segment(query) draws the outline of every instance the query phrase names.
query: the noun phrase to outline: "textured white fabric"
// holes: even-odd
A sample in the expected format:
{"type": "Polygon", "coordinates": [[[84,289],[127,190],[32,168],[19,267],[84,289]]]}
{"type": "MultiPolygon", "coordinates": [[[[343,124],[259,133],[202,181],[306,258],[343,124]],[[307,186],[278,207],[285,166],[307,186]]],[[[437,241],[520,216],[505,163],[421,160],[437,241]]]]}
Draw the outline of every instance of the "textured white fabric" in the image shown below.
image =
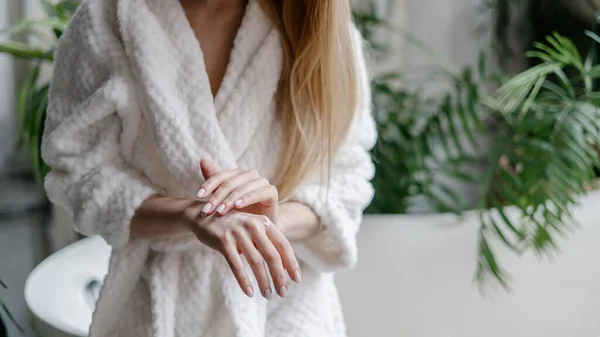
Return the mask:
{"type": "Polygon", "coordinates": [[[101,234],[113,248],[109,273],[106,277],[90,331],[92,337],[117,336],[293,337],[346,336],[332,271],[353,266],[356,260],[355,235],[361,221],[362,210],[371,201],[373,166],[367,153],[376,139],[374,124],[370,115],[369,87],[358,32],[356,38],[362,77],[360,110],[346,142],[334,157],[328,202],[324,200],[326,188],[317,175],[298,190],[293,199],[307,204],[319,215],[326,229],[315,238],[293,243],[302,266],[303,283],[289,282],[288,298],[266,301],[259,296],[251,299],[243,294],[222,256],[202,245],[192,235],[179,239],[150,241],[129,238],[129,222],[136,208],[152,193],[193,197],[202,181],[199,159],[211,159],[221,168],[254,168],[267,178],[274,178],[282,135],[275,109],[274,98],[282,67],[282,52],[278,35],[255,0],[250,1],[240,28],[221,89],[213,100],[201,50],[178,0],[85,0],[59,43],[42,148],[44,160],[53,168],[45,184],[50,199],[72,212],[76,229],[86,235],[101,234]]]}

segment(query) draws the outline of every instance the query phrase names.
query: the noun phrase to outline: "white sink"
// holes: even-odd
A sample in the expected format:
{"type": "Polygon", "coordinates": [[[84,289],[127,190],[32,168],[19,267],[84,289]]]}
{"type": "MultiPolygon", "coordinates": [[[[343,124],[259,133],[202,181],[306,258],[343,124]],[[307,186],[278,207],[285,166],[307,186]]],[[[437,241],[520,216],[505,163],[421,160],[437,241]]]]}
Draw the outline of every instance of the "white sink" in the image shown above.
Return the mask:
{"type": "Polygon", "coordinates": [[[87,336],[93,310],[93,299],[86,287],[91,281],[102,281],[108,269],[108,261],[111,249],[100,237],[91,237],[75,243],[61,250],[49,257],[36,267],[29,276],[25,285],[25,298],[28,308],[32,312],[34,320],[34,328],[40,337],[82,337],[87,336]]]}

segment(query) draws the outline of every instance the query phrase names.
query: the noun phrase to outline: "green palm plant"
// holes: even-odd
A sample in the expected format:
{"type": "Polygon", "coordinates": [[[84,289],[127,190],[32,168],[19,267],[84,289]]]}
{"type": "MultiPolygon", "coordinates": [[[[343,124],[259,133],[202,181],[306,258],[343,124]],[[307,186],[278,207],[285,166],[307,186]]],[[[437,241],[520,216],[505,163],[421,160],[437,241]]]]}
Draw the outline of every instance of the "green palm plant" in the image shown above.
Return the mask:
{"type": "MultiPolygon", "coordinates": [[[[2,319],[1,313],[2,314],[3,312],[5,316],[16,326],[19,331],[24,332],[23,328],[19,325],[13,316],[4,302],[3,301],[1,296],[0,298],[0,337],[4,337],[7,336],[6,326],[5,325],[2,319]]],[[[7,287],[5,283],[0,279],[0,289],[7,289],[7,287]]]]}
{"type": "MultiPolygon", "coordinates": [[[[373,78],[374,110],[380,136],[372,153],[377,170],[374,182],[376,196],[368,211],[374,213],[405,213],[415,196],[425,196],[441,211],[459,211],[462,205],[456,191],[434,176],[443,173],[460,181],[474,181],[480,189],[477,207],[480,217],[479,254],[476,280],[480,285],[495,280],[507,288],[508,276],[495,257],[492,241],[499,241],[518,254],[532,251],[545,256],[555,251],[557,236],[565,236],[575,227],[572,211],[579,198],[594,185],[600,162],[598,151],[600,147],[600,92],[593,85],[600,76],[600,66],[594,66],[595,48],[583,58],[571,40],[557,34],[549,37],[526,56],[539,59],[538,65],[512,77],[501,74],[486,74],[485,57],[481,57],[476,70],[471,67],[461,70],[439,58],[432,50],[409,34],[379,19],[372,10],[355,14],[366,40],[376,26],[407,38],[434,58],[440,66],[441,73],[435,73],[433,79],[449,82],[451,89],[444,94],[429,97],[418,88],[402,85],[402,74],[396,72],[386,73],[373,78]],[[483,133],[492,138],[491,147],[484,156],[477,156],[478,136],[483,133]],[[474,160],[484,164],[485,169],[480,177],[463,168],[474,160]],[[434,150],[442,147],[441,155],[434,150]],[[513,206],[510,213],[505,206],[513,206]],[[500,87],[497,91],[487,89],[500,87]]],[[[586,32],[592,43],[600,43],[600,39],[594,32],[586,32]]]]}
{"type": "Polygon", "coordinates": [[[43,176],[48,172],[48,168],[41,158],[40,150],[41,136],[43,132],[46,110],[49,85],[48,81],[40,82],[40,69],[46,63],[52,63],[56,42],[66,28],[70,19],[77,7],[77,2],[73,0],[64,0],[53,4],[47,0],[39,0],[48,17],[42,19],[24,20],[0,31],[0,35],[9,35],[22,38],[0,43],[0,53],[8,54],[18,59],[30,61],[32,65],[28,75],[19,90],[17,102],[17,108],[20,125],[20,145],[29,147],[36,177],[41,183],[43,176]],[[43,44],[47,47],[38,47],[43,44]]]}

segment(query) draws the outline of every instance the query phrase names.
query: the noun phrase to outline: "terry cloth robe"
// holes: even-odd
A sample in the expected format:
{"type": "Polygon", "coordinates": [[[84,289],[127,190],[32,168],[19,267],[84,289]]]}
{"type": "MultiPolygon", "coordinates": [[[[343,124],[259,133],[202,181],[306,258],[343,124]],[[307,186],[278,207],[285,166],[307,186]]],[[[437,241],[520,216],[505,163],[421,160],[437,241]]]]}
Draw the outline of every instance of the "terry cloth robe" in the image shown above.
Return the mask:
{"type": "Polygon", "coordinates": [[[249,1],[222,85],[216,97],[212,96],[201,48],[178,0],[84,0],[59,43],[42,147],[43,157],[52,169],[44,182],[49,198],[72,213],[75,228],[85,235],[100,235],[113,247],[109,267],[93,317],[90,337],[144,336],[169,337],[296,337],[345,336],[345,329],[332,272],[356,264],[356,238],[363,210],[372,199],[371,179],[374,171],[368,151],[375,143],[376,132],[370,112],[369,87],[358,31],[354,30],[361,79],[360,106],[346,141],[333,158],[327,203],[327,187],[318,172],[295,192],[291,199],[309,205],[320,218],[325,229],[316,237],[292,243],[302,268],[303,281],[299,285],[289,281],[288,297],[268,301],[259,296],[250,299],[242,292],[223,257],[200,243],[193,235],[163,240],[143,240],[130,237],[130,221],[137,207],[152,194],[193,198],[203,180],[198,164],[201,159],[211,159],[220,169],[255,169],[269,180],[275,176],[283,134],[276,115],[275,96],[282,66],[282,50],[278,34],[256,0],[249,1]]]}

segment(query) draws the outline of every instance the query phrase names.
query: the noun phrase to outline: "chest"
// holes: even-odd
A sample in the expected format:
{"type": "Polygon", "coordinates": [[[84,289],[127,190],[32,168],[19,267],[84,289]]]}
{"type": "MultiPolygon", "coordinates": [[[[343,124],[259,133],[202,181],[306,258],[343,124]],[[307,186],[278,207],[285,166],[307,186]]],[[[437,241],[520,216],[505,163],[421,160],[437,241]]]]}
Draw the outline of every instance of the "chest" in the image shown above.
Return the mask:
{"type": "Polygon", "coordinates": [[[245,4],[241,3],[237,3],[229,5],[220,5],[213,9],[204,2],[190,1],[184,1],[182,4],[186,17],[203,52],[205,68],[207,74],[209,78],[211,89],[213,96],[217,95],[231,59],[231,54],[238,31],[243,20],[246,8],[245,4]]]}
{"type": "Polygon", "coordinates": [[[194,195],[203,178],[199,169],[200,160],[209,159],[222,169],[241,168],[256,169],[265,177],[273,177],[278,166],[281,138],[275,99],[283,64],[283,54],[279,35],[256,0],[250,0],[245,9],[241,7],[210,17],[206,9],[198,6],[226,2],[182,0],[180,7],[178,1],[151,0],[136,0],[141,7],[130,13],[125,11],[119,12],[123,43],[128,50],[130,68],[132,75],[130,83],[140,95],[139,100],[131,99],[130,114],[122,114],[124,127],[122,149],[124,157],[133,168],[141,172],[153,183],[173,195],[194,195]],[[138,14],[145,11],[149,13],[161,13],[146,21],[138,14]],[[144,29],[126,29],[144,25],[144,29]]]}

